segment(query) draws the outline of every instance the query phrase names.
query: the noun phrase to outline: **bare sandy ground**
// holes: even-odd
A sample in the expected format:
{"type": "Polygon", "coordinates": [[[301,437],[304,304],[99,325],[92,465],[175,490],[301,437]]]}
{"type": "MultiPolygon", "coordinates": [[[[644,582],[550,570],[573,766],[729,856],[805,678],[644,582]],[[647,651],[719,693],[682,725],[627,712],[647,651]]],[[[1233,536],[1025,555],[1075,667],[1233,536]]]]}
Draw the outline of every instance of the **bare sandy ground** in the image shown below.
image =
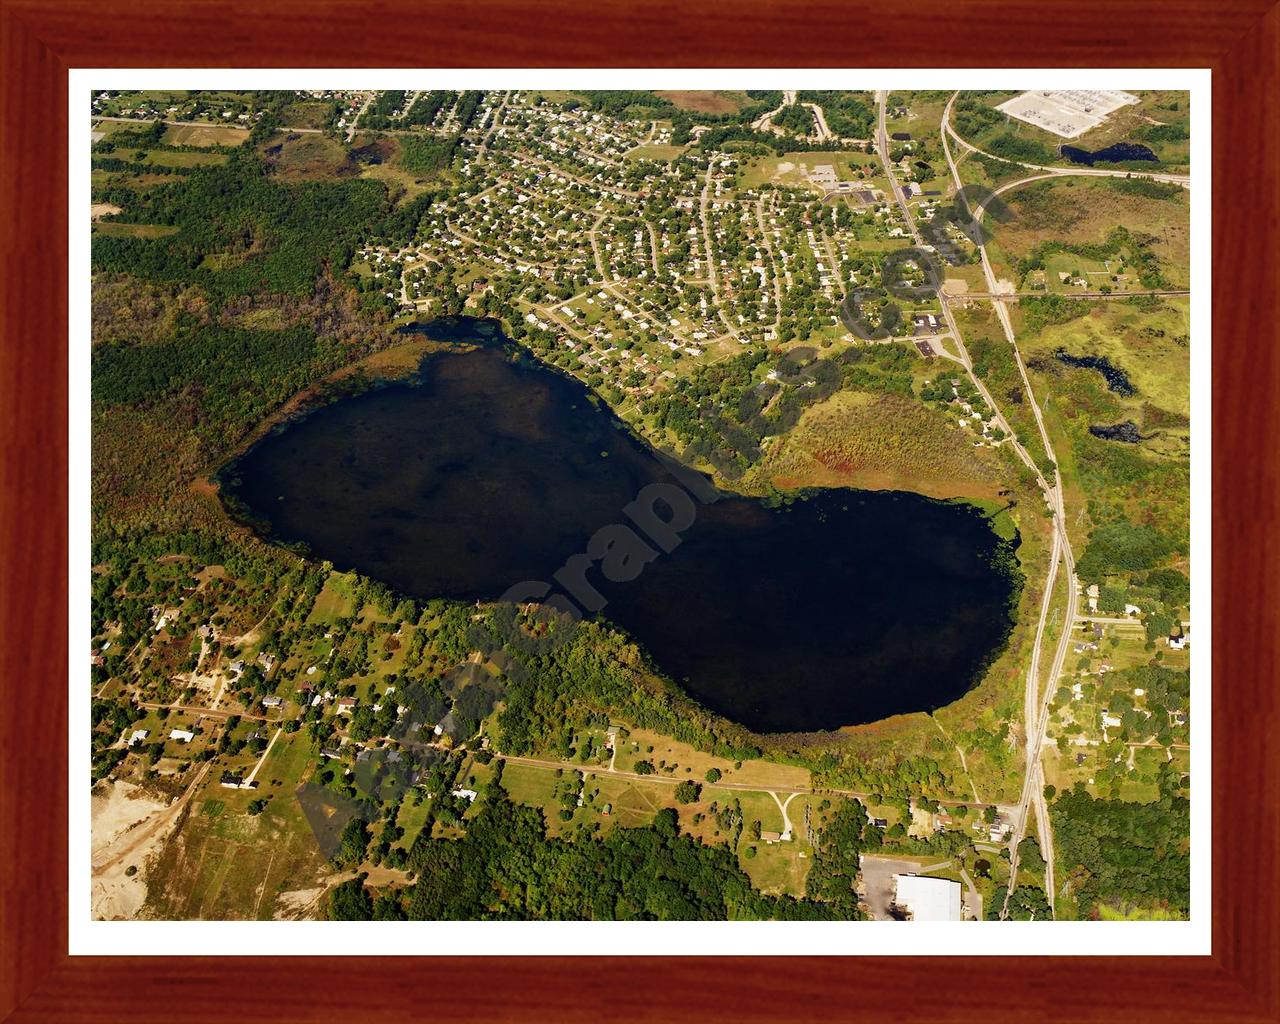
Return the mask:
{"type": "Polygon", "coordinates": [[[152,858],[161,848],[208,769],[207,763],[179,798],[168,805],[147,796],[134,784],[121,781],[101,785],[94,790],[91,803],[92,826],[91,851],[92,876],[91,903],[93,918],[101,920],[118,920],[135,918],[147,897],[146,877],[152,858]],[[126,874],[131,866],[137,869],[133,875],[126,874]]]}
{"type": "Polygon", "coordinates": [[[124,874],[132,862],[118,856],[121,851],[133,845],[127,838],[149,820],[164,810],[166,805],[149,798],[139,792],[138,787],[129,782],[117,782],[97,787],[91,799],[92,826],[91,853],[93,876],[91,901],[93,917],[100,920],[131,919],[136,915],[146,897],[143,865],[139,864],[137,873],[131,877],[124,874]]]}
{"type": "Polygon", "coordinates": [[[91,205],[91,217],[94,222],[103,216],[117,214],[122,212],[122,208],[110,203],[100,203],[91,205]]]}
{"type": "Polygon", "coordinates": [[[328,887],[323,885],[312,888],[285,892],[278,894],[273,914],[274,920],[306,920],[315,919],[320,916],[320,903],[328,887]]]}

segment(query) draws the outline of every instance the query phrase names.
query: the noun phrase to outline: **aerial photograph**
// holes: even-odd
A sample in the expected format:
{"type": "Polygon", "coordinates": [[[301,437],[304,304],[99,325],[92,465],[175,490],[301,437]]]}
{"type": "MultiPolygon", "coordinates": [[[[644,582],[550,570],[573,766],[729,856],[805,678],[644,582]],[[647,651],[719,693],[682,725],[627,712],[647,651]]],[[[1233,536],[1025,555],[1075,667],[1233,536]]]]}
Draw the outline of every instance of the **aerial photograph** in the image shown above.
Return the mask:
{"type": "Polygon", "coordinates": [[[71,569],[91,597],[88,684],[74,679],[72,699],[90,707],[88,805],[94,921],[1183,921],[1191,916],[1191,94],[1185,91],[423,90],[97,91],[85,96],[91,141],[91,351],[91,562],[71,569]]]}

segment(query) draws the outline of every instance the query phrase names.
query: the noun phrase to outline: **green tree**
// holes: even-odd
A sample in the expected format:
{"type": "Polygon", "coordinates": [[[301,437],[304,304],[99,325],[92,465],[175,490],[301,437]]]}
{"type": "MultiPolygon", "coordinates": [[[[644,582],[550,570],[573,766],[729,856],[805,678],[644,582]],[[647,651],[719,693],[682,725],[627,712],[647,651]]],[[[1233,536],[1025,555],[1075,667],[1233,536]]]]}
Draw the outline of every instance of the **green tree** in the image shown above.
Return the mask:
{"type": "Polygon", "coordinates": [[[676,786],[675,793],[675,798],[679,803],[686,804],[696,802],[699,798],[701,786],[693,781],[685,781],[676,786]]]}

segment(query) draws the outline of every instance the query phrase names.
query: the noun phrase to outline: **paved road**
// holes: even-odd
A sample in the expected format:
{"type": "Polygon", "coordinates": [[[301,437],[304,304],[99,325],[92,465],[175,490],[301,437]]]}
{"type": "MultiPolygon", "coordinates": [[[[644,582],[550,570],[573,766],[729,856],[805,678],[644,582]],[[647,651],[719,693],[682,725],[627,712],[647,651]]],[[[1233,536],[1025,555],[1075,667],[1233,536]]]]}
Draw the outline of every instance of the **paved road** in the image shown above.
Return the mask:
{"type": "Polygon", "coordinates": [[[376,92],[370,92],[359,110],[353,118],[346,131],[346,139],[349,143],[353,138],[359,121],[366,111],[374,99],[376,92]]]}
{"type": "Polygon", "coordinates": [[[947,302],[961,302],[965,300],[1004,301],[1016,301],[1021,298],[1034,297],[1043,298],[1053,294],[1070,299],[1105,300],[1121,300],[1147,296],[1154,297],[1185,297],[1190,295],[1190,290],[1144,290],[1103,292],[1089,291],[1054,293],[1041,291],[985,292],[969,292],[952,294],[944,292],[940,295],[947,302]]]}
{"type": "Polygon", "coordinates": [[[981,896],[964,867],[959,867],[959,873],[969,893],[969,908],[975,920],[979,921],[983,920],[983,901],[981,896]]]}
{"type": "Polygon", "coordinates": [[[511,91],[505,91],[500,104],[493,113],[490,123],[490,127],[478,149],[478,158],[482,158],[487,154],[489,146],[500,125],[511,95],[511,91]]]}
{"type": "MultiPolygon", "coordinates": [[[[997,424],[1004,432],[1018,457],[1039,477],[1039,470],[1034,461],[1018,439],[1017,435],[984,383],[973,371],[972,363],[950,306],[946,302],[939,304],[950,335],[956,346],[958,355],[954,356],[944,351],[939,353],[961,365],[975,388],[992,411],[997,424]]],[[[886,113],[887,93],[882,91],[876,94],[878,107],[877,147],[889,185],[890,191],[897,203],[917,245],[923,245],[923,239],[897,182],[896,174],[888,156],[889,151],[886,127],[886,113]]]]}
{"type": "Polygon", "coordinates": [[[779,107],[763,115],[751,124],[754,131],[771,131],[777,134],[783,134],[782,130],[772,126],[772,118],[781,113],[786,107],[795,103],[796,97],[796,91],[784,91],[783,100],[779,107]]]}
{"type": "Polygon", "coordinates": [[[278,721],[280,719],[271,719],[266,716],[236,711],[216,709],[209,707],[174,704],[167,704],[140,702],[139,707],[154,710],[165,710],[183,712],[211,718],[226,719],[232,717],[265,722],[278,721]]]}
{"type": "Polygon", "coordinates": [[[789,841],[792,836],[792,826],[788,816],[787,808],[790,803],[796,796],[801,794],[793,792],[788,795],[785,801],[781,800],[776,791],[769,791],[769,794],[773,799],[777,805],[782,815],[783,827],[780,833],[784,841],[789,841]]]}
{"type": "MultiPolygon", "coordinates": [[[[1049,701],[1071,643],[1071,628],[1063,628],[1045,685],[1041,689],[1039,671],[1044,628],[1052,598],[1052,592],[1060,560],[1067,575],[1067,606],[1064,624],[1076,619],[1079,586],[1074,571],[1074,558],[1067,529],[1061,477],[1044,421],[1016,341],[1006,302],[992,303],[1012,350],[1047,458],[1055,464],[1051,486],[1037,467],[1037,472],[1053,513],[1054,537],[1051,560],[1024,697],[1025,765],[1024,782],[1010,841],[1010,882],[1001,916],[1007,915],[1008,898],[1016,884],[1018,856],[1017,848],[1026,833],[1028,811],[1035,814],[1041,850],[1046,861],[1046,893],[1052,911],[1056,896],[1053,872],[1054,850],[1051,822],[1045,802],[1041,756],[1049,719],[1049,701]]],[[[956,190],[963,186],[947,135],[968,146],[950,127],[951,111],[959,92],[952,94],[943,112],[941,133],[944,151],[956,190]]],[[[999,292],[985,244],[978,245],[989,293],[999,292]]],[[[1060,170],[1029,165],[1032,169],[1057,174],[1060,170]]],[[[986,208],[978,208],[974,218],[980,221],[986,208]]],[[[1107,177],[1128,172],[1097,172],[1107,177]]]]}
{"type": "MultiPolygon", "coordinates": [[[[94,115],[92,119],[96,121],[105,121],[149,125],[154,123],[158,120],[167,125],[203,127],[208,128],[238,128],[245,131],[249,131],[250,127],[237,122],[187,121],[183,120],[94,115]]],[[[319,129],[291,127],[281,127],[280,131],[311,133],[321,133],[319,129]]]]}
{"type": "Polygon", "coordinates": [[[836,136],[829,128],[826,121],[824,113],[820,105],[813,103],[805,103],[804,106],[808,107],[813,114],[816,122],[819,141],[835,140],[836,136]]]}

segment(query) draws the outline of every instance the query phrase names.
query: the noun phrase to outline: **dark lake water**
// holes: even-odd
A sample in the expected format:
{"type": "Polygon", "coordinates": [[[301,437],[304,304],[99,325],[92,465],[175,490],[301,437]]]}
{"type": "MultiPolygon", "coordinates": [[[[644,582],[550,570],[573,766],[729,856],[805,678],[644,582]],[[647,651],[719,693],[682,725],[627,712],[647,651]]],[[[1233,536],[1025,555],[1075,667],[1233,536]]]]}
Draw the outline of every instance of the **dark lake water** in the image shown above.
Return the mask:
{"type": "Polygon", "coordinates": [[[1068,145],[1061,146],[1061,153],[1073,163],[1091,166],[1097,163],[1120,163],[1130,161],[1157,161],[1157,155],[1147,146],[1134,143],[1116,143],[1099,150],[1091,151],[1068,145]]]}
{"type": "MultiPolygon", "coordinates": [[[[1008,638],[1016,582],[1008,567],[1011,552],[977,508],[904,493],[827,490],[773,507],[761,500],[714,493],[701,477],[708,500],[686,500],[695,517],[670,553],[658,553],[628,582],[607,582],[596,565],[582,576],[607,602],[600,613],[647,648],[658,666],[707,707],[760,733],[823,730],[946,705],[966,693],[1008,638]]],[[[622,511],[647,484],[676,482],[667,463],[576,382],[491,345],[471,352],[434,355],[415,378],[338,400],[274,431],[223,472],[224,494],[243,503],[274,541],[305,543],[314,556],[384,581],[418,598],[495,599],[521,580],[548,581],[602,526],[627,522],[622,511]]],[[[672,505],[655,503],[659,518],[671,519],[672,505]]]]}
{"type": "Polygon", "coordinates": [[[1111,425],[1089,425],[1089,432],[1094,436],[1104,440],[1110,440],[1134,444],[1138,444],[1144,439],[1135,423],[1131,419],[1123,422],[1111,425]]]}
{"type": "Polygon", "coordinates": [[[1096,370],[1105,378],[1109,391],[1124,396],[1132,396],[1137,392],[1128,375],[1120,368],[1111,363],[1108,357],[1094,355],[1074,356],[1062,348],[1055,350],[1055,358],[1069,366],[1096,370]]]}

